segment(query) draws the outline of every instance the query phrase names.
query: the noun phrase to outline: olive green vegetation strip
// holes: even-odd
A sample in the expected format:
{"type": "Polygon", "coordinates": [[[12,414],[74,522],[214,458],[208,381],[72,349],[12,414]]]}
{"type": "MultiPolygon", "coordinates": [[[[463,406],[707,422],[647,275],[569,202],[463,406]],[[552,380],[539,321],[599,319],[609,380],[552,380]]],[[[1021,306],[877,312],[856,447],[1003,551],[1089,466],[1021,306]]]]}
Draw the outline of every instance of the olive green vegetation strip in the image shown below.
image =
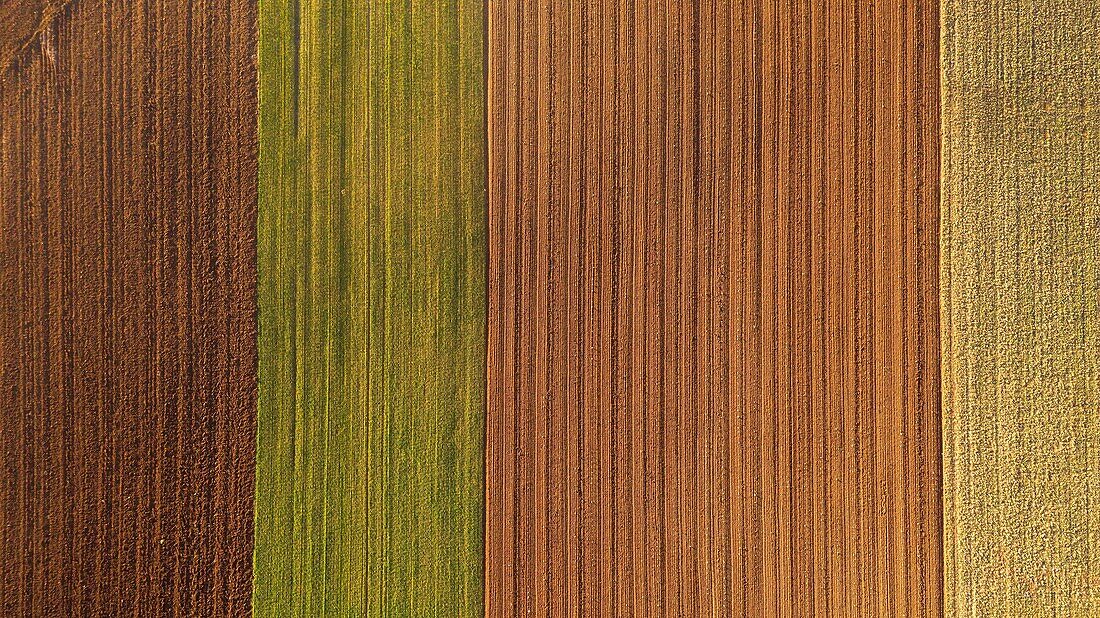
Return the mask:
{"type": "Polygon", "coordinates": [[[942,307],[946,614],[950,617],[1100,616],[1100,2],[1096,0],[1007,0],[998,3],[945,0],[942,15],[942,307]]]}
{"type": "Polygon", "coordinates": [[[260,122],[259,235],[260,377],[256,495],[254,612],[258,616],[478,616],[482,613],[483,434],[486,288],[486,230],[483,6],[479,1],[260,1],[260,122]]]}

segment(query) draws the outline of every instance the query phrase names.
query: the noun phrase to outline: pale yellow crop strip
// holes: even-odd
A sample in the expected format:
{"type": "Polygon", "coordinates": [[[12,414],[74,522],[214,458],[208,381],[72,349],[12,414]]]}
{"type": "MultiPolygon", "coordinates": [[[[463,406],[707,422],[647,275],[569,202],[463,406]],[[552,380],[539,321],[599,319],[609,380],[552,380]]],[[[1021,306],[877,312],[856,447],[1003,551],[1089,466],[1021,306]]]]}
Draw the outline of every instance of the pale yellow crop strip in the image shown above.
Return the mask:
{"type": "Polygon", "coordinates": [[[945,603],[948,617],[1100,616],[1100,4],[1094,0],[1009,0],[997,3],[946,0],[942,12],[942,181],[941,264],[943,370],[945,603]]]}

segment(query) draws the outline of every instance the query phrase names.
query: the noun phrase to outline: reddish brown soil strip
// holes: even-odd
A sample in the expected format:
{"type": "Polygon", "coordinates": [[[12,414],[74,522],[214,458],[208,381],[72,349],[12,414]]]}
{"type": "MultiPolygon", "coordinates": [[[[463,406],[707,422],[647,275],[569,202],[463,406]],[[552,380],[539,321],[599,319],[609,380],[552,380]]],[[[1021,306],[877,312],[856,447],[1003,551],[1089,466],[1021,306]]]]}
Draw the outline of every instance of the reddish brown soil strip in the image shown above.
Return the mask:
{"type": "Polygon", "coordinates": [[[490,281],[487,446],[486,610],[492,616],[937,616],[942,610],[938,324],[938,10],[936,1],[662,2],[651,0],[554,3],[527,1],[490,3],[490,281]]]}
{"type": "Polygon", "coordinates": [[[255,4],[247,1],[137,3],[78,0],[60,14],[9,64],[0,90],[0,416],[0,616],[230,616],[247,614],[250,595],[255,388],[255,249],[256,159],[255,4]]]}

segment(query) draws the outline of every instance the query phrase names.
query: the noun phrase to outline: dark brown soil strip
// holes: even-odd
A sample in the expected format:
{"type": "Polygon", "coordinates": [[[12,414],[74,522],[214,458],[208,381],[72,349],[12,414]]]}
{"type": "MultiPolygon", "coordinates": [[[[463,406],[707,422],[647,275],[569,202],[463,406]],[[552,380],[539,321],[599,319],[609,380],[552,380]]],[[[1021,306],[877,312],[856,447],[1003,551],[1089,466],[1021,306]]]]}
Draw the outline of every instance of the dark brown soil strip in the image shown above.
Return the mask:
{"type": "Polygon", "coordinates": [[[45,29],[50,26],[58,13],[67,4],[67,0],[19,0],[0,3],[0,69],[6,69],[30,42],[45,29]]]}
{"type": "Polygon", "coordinates": [[[487,613],[491,616],[939,616],[942,611],[938,292],[939,125],[938,4],[928,0],[890,2],[601,0],[564,2],[491,2],[489,32],[490,278],[486,497],[487,613]]]}
{"type": "Polygon", "coordinates": [[[256,382],[255,257],[256,159],[255,3],[241,0],[220,3],[77,0],[51,20],[0,33],[27,41],[5,41],[0,49],[14,49],[0,85],[0,520],[0,616],[232,616],[249,614],[256,382]]]}

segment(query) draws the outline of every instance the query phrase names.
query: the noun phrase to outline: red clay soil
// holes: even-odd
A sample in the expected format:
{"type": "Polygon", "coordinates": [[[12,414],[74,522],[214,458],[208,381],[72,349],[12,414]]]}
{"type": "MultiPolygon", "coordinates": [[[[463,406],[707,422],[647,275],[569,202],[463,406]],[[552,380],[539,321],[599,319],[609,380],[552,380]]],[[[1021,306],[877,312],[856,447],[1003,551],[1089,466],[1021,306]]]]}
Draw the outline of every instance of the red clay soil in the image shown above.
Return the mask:
{"type": "Polygon", "coordinates": [[[144,3],[79,0],[45,23],[18,16],[1,35],[6,55],[0,94],[0,585],[0,616],[236,616],[249,614],[256,377],[255,254],[256,160],[255,2],[197,3],[178,0],[144,3]]]}
{"type": "Polygon", "coordinates": [[[942,611],[938,298],[939,51],[937,2],[929,0],[871,3],[852,0],[755,2],[614,0],[560,2],[491,2],[489,27],[490,279],[487,446],[486,602],[488,616],[940,616],[942,611]]]}

